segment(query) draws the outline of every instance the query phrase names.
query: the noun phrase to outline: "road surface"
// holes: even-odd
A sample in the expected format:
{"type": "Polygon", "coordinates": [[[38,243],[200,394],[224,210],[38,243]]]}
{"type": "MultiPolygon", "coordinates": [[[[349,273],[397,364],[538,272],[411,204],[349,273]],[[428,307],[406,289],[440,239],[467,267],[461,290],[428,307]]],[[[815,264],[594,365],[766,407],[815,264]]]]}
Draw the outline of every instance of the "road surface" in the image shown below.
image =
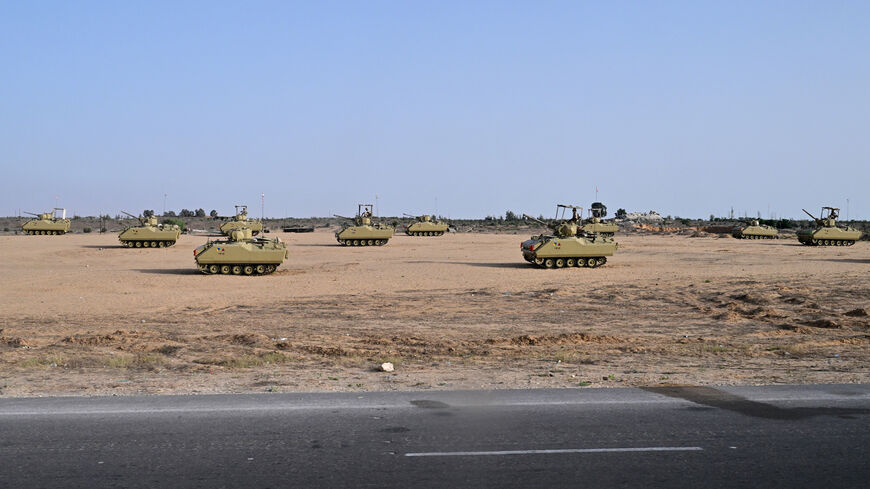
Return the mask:
{"type": "Polygon", "coordinates": [[[723,487],[854,488],[870,486],[870,385],[826,385],[820,386],[706,387],[386,393],[296,394],[83,398],[0,399],[0,488],[56,487],[73,488],[122,487],[258,488],[313,487],[456,487],[491,488],[518,487],[723,487]]]}

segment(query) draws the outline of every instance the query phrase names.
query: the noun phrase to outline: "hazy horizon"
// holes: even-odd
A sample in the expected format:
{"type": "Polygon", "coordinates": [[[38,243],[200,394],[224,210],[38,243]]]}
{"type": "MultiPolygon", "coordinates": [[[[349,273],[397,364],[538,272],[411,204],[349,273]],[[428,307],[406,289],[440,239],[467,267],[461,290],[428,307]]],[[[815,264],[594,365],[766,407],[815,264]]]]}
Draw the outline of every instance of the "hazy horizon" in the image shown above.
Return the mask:
{"type": "Polygon", "coordinates": [[[870,6],[867,2],[805,3],[785,2],[440,2],[433,4],[376,1],[319,3],[269,2],[12,2],[0,5],[0,55],[5,89],[0,93],[0,214],[45,211],[57,205],[81,216],[164,209],[201,208],[230,216],[234,204],[247,204],[257,217],[264,192],[266,217],[353,215],[358,202],[378,202],[378,215],[435,213],[452,218],[480,218],[512,212],[551,216],[557,202],[587,206],[597,198],[609,208],[695,218],[736,215],[802,219],[802,207],[816,214],[823,204],[842,208],[842,218],[868,219],[870,93],[870,31],[866,27],[870,6]]]}

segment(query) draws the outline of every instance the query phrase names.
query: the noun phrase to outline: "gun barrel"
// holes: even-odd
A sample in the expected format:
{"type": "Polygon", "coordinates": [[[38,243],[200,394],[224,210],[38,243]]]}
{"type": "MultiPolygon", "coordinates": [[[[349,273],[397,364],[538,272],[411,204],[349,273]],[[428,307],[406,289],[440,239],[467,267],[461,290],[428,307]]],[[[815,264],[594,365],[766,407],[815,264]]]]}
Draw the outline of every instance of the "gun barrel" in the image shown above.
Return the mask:
{"type": "Polygon", "coordinates": [[[415,218],[418,217],[407,213],[403,213],[403,215],[406,217],[415,218]]]}
{"type": "Polygon", "coordinates": [[[121,212],[126,215],[131,217],[134,218],[138,219],[138,216],[136,216],[127,212],[122,210],[121,212]]]}
{"type": "Polygon", "coordinates": [[[35,213],[27,212],[29,211],[24,211],[25,214],[28,214],[34,216],[39,216],[39,214],[35,213]]]}
{"type": "Polygon", "coordinates": [[[522,217],[526,219],[532,220],[538,223],[546,225],[546,223],[538,219],[533,217],[526,214],[523,214],[522,217]]]}
{"type": "Polygon", "coordinates": [[[353,218],[348,217],[340,215],[334,214],[334,217],[336,217],[344,219],[353,220],[353,218]]]}
{"type": "Polygon", "coordinates": [[[816,218],[810,213],[805,209],[801,209],[814,220],[819,220],[816,218]]]}

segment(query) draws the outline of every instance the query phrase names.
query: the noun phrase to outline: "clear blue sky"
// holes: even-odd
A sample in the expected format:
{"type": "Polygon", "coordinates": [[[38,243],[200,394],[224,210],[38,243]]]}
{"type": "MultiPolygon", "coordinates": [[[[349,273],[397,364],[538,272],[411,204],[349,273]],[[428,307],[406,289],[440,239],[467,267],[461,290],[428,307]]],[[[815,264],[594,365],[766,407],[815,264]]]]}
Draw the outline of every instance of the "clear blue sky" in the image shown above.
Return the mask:
{"type": "Polygon", "coordinates": [[[437,211],[452,217],[476,217],[512,211],[550,215],[556,203],[590,204],[596,193],[609,207],[694,217],[748,212],[798,218],[802,206],[816,212],[821,205],[850,206],[850,218],[870,218],[870,1],[570,2],[399,1],[158,2],[17,1],[0,2],[0,214],[49,209],[56,202],[80,215],[162,208],[164,192],[170,209],[205,207],[228,215],[236,203],[248,203],[260,215],[260,193],[266,193],[266,216],[352,214],[358,202],[380,201],[380,214],[437,211]]]}

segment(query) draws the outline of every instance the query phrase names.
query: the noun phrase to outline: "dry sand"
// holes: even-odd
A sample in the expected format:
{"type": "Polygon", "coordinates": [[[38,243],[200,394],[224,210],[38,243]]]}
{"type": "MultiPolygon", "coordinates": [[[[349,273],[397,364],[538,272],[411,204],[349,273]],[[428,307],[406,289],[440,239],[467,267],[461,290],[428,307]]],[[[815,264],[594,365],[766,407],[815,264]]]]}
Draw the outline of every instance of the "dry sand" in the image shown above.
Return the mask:
{"type": "Polygon", "coordinates": [[[290,257],[276,274],[261,277],[207,276],[196,271],[191,250],[208,238],[186,234],[170,249],[121,249],[114,235],[0,236],[0,392],[3,396],[305,391],[628,386],[671,384],[870,383],[870,245],[863,241],[850,248],[810,248],[791,240],[743,241],[730,238],[618,234],[620,249],[603,268],[542,270],[523,262],[518,245],[526,235],[451,234],[433,238],[394,237],[385,247],[351,248],[337,246],[331,231],[306,234],[276,234],[289,244],[290,257]],[[394,373],[377,372],[375,367],[386,360],[397,365],[394,373]]]}

